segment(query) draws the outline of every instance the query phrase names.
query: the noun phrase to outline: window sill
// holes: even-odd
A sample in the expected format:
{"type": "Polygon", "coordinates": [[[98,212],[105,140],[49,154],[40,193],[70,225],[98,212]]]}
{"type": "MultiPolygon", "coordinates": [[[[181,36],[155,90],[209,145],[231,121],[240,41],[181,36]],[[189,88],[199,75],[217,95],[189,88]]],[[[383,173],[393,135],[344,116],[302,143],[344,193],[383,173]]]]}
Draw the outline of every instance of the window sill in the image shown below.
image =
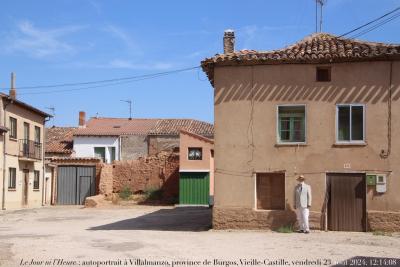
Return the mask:
{"type": "Polygon", "coordinates": [[[16,190],[15,188],[8,188],[8,191],[13,192],[17,191],[16,190]]]}
{"type": "Polygon", "coordinates": [[[303,146],[307,146],[307,143],[277,143],[276,142],[275,147],[294,147],[303,146]]]}
{"type": "Polygon", "coordinates": [[[335,143],[331,146],[334,147],[339,147],[337,148],[344,147],[363,147],[367,146],[367,143],[365,142],[350,142],[346,143],[346,142],[341,143],[339,142],[340,143],[335,143]]]}
{"type": "Polygon", "coordinates": [[[39,189],[33,189],[34,192],[39,192],[41,190],[39,189]]]}
{"type": "Polygon", "coordinates": [[[17,138],[9,137],[9,140],[12,141],[16,142],[19,140],[17,138]]]}
{"type": "Polygon", "coordinates": [[[283,209],[259,209],[255,208],[257,209],[252,209],[256,212],[273,212],[280,211],[282,212],[287,210],[283,209]]]}

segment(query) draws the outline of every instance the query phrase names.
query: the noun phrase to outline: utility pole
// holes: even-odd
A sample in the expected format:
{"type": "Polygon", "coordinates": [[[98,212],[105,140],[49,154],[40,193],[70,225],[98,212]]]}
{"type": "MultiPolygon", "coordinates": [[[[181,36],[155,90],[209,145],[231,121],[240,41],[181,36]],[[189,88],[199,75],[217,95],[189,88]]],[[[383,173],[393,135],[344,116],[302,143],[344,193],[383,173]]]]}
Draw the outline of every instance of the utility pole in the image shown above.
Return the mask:
{"type": "Polygon", "coordinates": [[[319,32],[322,32],[323,18],[323,7],[326,3],[326,0],[314,0],[316,1],[315,20],[316,18],[315,24],[316,22],[315,28],[316,26],[316,32],[318,32],[318,4],[320,8],[319,25],[319,32]]]}
{"type": "Polygon", "coordinates": [[[130,117],[129,115],[129,120],[132,120],[132,101],[130,100],[121,100],[119,101],[125,102],[129,104],[129,111],[130,117]]]}

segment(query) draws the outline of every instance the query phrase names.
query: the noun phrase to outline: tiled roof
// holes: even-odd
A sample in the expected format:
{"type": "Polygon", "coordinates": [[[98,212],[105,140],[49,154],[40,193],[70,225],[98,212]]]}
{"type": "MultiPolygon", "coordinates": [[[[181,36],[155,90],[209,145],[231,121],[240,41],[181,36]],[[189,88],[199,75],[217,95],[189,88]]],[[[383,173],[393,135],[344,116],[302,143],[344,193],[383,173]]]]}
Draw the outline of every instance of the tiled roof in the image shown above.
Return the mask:
{"type": "Polygon", "coordinates": [[[150,133],[152,135],[179,135],[180,131],[184,130],[200,135],[209,137],[214,135],[214,128],[212,124],[206,122],[190,119],[163,119],[158,121],[157,125],[155,127],[150,133]]]}
{"type": "MultiPolygon", "coordinates": [[[[44,117],[51,117],[53,116],[36,108],[28,104],[17,99],[12,99],[13,103],[31,111],[40,115],[44,117]]],[[[4,93],[0,93],[0,97],[10,100],[11,100],[10,96],[4,93]]]]}
{"type": "Polygon", "coordinates": [[[181,130],[180,133],[186,135],[190,136],[199,140],[212,144],[214,144],[214,140],[210,138],[205,137],[201,135],[196,134],[185,130],[181,130]]]}
{"type": "Polygon", "coordinates": [[[154,128],[158,120],[156,119],[136,119],[114,118],[92,118],[86,123],[86,127],[77,129],[74,134],[76,136],[109,136],[132,135],[147,135],[150,130],[154,128]]]}
{"type": "Polygon", "coordinates": [[[75,136],[109,136],[132,135],[179,135],[179,131],[182,129],[186,129],[200,135],[213,136],[213,125],[209,123],[191,119],[130,119],[132,120],[121,118],[91,118],[87,123],[85,128],[79,128],[74,133],[75,136]]]}
{"type": "Polygon", "coordinates": [[[201,63],[203,69],[206,73],[211,83],[213,84],[214,74],[214,66],[219,65],[240,65],[245,64],[252,65],[261,64],[314,63],[318,64],[340,62],[365,61],[379,60],[400,59],[400,45],[370,42],[352,39],[341,38],[331,34],[323,33],[313,34],[294,44],[282,49],[267,51],[243,50],[225,54],[218,54],[213,57],[204,59],[201,63]]]}
{"type": "Polygon", "coordinates": [[[50,128],[46,128],[46,142],[45,153],[50,153],[71,154],[73,149],[73,135],[74,131],[78,128],[72,127],[52,127],[50,128]]]}

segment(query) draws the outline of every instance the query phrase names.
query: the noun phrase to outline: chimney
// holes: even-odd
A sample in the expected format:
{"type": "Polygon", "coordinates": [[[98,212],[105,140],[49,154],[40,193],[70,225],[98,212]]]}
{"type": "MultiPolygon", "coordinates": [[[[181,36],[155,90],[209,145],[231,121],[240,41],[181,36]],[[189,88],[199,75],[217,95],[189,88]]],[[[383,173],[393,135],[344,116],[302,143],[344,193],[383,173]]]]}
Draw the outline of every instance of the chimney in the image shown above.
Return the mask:
{"type": "Polygon", "coordinates": [[[234,31],[230,29],[228,29],[224,31],[224,32],[223,44],[224,54],[232,53],[234,52],[235,38],[234,31]]]}
{"type": "Polygon", "coordinates": [[[79,128],[85,128],[86,126],[86,113],[84,111],[80,111],[79,114],[79,128]]]}
{"type": "Polygon", "coordinates": [[[11,85],[9,93],[10,98],[14,100],[16,99],[16,95],[15,80],[15,74],[13,71],[11,74],[11,85]]]}

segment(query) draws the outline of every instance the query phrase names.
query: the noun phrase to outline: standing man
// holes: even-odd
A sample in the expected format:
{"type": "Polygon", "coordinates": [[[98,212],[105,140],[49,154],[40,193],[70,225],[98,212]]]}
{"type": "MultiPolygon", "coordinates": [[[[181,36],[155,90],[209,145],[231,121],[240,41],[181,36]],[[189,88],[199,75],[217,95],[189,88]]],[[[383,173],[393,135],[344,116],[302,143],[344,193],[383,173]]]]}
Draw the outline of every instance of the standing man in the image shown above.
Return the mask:
{"type": "Polygon", "coordinates": [[[309,209],[311,206],[311,202],[312,198],[311,193],[311,189],[310,185],[306,184],[305,181],[305,176],[301,175],[297,177],[298,184],[295,188],[295,205],[298,223],[300,228],[298,232],[303,233],[309,234],[310,233],[309,226],[309,209]]]}

